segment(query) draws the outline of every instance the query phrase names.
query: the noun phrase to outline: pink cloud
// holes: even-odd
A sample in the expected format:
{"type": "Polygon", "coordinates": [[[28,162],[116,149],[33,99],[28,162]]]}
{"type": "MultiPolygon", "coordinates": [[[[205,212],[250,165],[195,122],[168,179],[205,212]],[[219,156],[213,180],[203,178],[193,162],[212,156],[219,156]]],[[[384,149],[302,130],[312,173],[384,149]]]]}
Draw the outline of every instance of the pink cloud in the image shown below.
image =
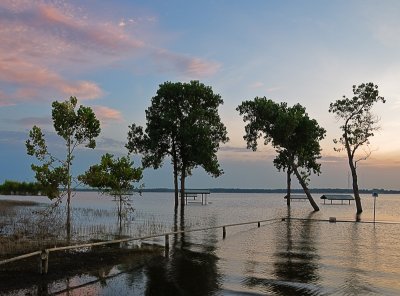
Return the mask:
{"type": "Polygon", "coordinates": [[[166,71],[176,71],[181,73],[191,78],[204,77],[212,75],[216,73],[220,69],[221,65],[216,62],[208,61],[201,59],[173,53],[163,49],[154,49],[154,55],[158,63],[157,65],[161,70],[166,71]]]}
{"type": "MultiPolygon", "coordinates": [[[[102,96],[103,92],[98,84],[91,81],[70,79],[67,74],[73,72],[75,77],[83,70],[100,67],[111,64],[119,60],[141,57],[156,64],[158,69],[180,73],[185,76],[197,78],[215,74],[220,67],[219,63],[171,52],[152,45],[148,42],[148,31],[144,30],[145,34],[141,34],[130,32],[128,27],[137,27],[141,23],[130,19],[121,26],[119,21],[99,20],[90,15],[84,15],[82,10],[62,1],[22,0],[1,0],[0,5],[0,70],[0,86],[4,92],[0,95],[0,106],[10,105],[23,101],[48,101],[52,98],[61,96],[66,97],[73,95],[83,99],[94,99],[102,96]]],[[[154,18],[148,17],[148,22],[154,22],[154,18]]]]}
{"type": "Polygon", "coordinates": [[[122,122],[123,118],[121,112],[115,109],[110,108],[105,106],[100,106],[96,105],[98,106],[93,106],[93,109],[95,113],[97,118],[104,124],[108,123],[112,121],[117,122],[122,122]]]}
{"type": "Polygon", "coordinates": [[[0,59],[0,81],[5,82],[10,85],[14,85],[17,89],[15,93],[6,95],[0,96],[0,105],[14,104],[20,101],[35,100],[47,100],[42,90],[44,88],[51,91],[54,95],[66,97],[71,95],[79,97],[81,99],[92,99],[100,97],[102,95],[102,91],[99,86],[92,82],[86,81],[68,81],[49,69],[40,65],[31,63],[25,60],[15,57],[0,59]]]}

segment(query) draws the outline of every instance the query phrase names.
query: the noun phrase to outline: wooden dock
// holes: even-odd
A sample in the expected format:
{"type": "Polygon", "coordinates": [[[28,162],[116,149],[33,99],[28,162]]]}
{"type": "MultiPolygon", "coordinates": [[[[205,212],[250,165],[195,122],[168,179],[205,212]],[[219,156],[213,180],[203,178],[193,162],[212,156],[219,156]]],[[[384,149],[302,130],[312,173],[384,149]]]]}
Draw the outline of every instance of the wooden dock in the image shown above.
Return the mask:
{"type": "Polygon", "coordinates": [[[207,203],[207,196],[210,195],[210,190],[204,189],[189,189],[185,190],[185,204],[187,204],[191,202],[196,202],[200,203],[200,200],[195,201],[197,200],[195,199],[199,196],[197,195],[201,195],[201,203],[202,205],[206,205],[207,203]]]}
{"type": "MultiPolygon", "coordinates": [[[[294,194],[292,195],[291,193],[290,198],[290,200],[297,201],[304,201],[308,199],[308,197],[306,195],[302,194],[294,194]]],[[[284,199],[287,199],[287,195],[286,196],[285,194],[284,199]]]]}
{"type": "Polygon", "coordinates": [[[336,194],[338,195],[322,195],[321,198],[322,199],[324,200],[324,205],[326,201],[327,200],[331,202],[330,204],[333,204],[333,201],[341,201],[341,204],[344,204],[344,201],[348,201],[348,203],[349,205],[351,201],[354,200],[354,197],[350,195],[340,194],[336,194]]]}

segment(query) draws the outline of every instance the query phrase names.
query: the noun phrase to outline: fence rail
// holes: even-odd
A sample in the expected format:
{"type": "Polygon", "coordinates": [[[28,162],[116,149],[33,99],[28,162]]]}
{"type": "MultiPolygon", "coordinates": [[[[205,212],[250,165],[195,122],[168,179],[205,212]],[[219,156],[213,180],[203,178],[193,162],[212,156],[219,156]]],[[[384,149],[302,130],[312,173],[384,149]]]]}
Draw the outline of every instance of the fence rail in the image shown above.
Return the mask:
{"type": "MultiPolygon", "coordinates": [[[[98,242],[81,244],[59,247],[49,248],[18,256],[0,261],[0,265],[2,265],[20,260],[39,255],[39,272],[45,275],[48,271],[48,263],[49,253],[58,251],[75,249],[121,243],[133,241],[139,241],[159,237],[165,237],[165,246],[166,250],[169,249],[169,236],[185,233],[205,231],[215,229],[222,229],[222,237],[226,238],[226,228],[245,225],[256,224],[259,228],[262,223],[276,221],[294,220],[295,221],[324,222],[337,223],[335,222],[356,223],[375,223],[374,221],[336,220],[335,216],[325,220],[323,219],[315,219],[293,218],[288,217],[286,218],[276,218],[252,221],[250,222],[235,223],[218,226],[208,227],[194,229],[182,230],[138,237],[133,237],[115,240],[98,242]]],[[[382,224],[400,224],[399,222],[384,221],[375,222],[377,223],[382,224]]]]}
{"type": "Polygon", "coordinates": [[[165,237],[165,247],[169,249],[169,235],[175,235],[185,233],[205,231],[215,229],[223,229],[222,236],[224,239],[226,236],[226,228],[230,227],[246,225],[255,224],[260,227],[262,223],[281,220],[277,218],[271,219],[259,220],[248,222],[236,223],[210,227],[201,228],[176,231],[144,236],[138,237],[133,237],[127,238],[108,241],[89,243],[59,247],[49,248],[38,251],[3,260],[0,261],[0,265],[2,265],[35,256],[39,255],[39,272],[46,274],[48,270],[48,263],[49,253],[52,252],[67,250],[85,248],[113,244],[123,243],[133,241],[139,241],[159,237],[165,237]]]}

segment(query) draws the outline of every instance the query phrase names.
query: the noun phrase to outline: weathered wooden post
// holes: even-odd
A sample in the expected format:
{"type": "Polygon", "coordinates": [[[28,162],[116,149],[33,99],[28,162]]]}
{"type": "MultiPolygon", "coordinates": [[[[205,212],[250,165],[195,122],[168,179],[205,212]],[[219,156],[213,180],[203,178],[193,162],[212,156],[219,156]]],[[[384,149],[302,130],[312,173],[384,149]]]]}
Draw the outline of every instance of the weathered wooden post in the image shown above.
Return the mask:
{"type": "Polygon", "coordinates": [[[47,274],[48,270],[48,264],[49,252],[47,249],[43,249],[45,250],[42,250],[39,256],[39,273],[42,274],[47,274]]]}
{"type": "Polygon", "coordinates": [[[167,233],[165,236],[165,248],[169,248],[169,236],[167,233]]]}
{"type": "Polygon", "coordinates": [[[168,258],[169,256],[169,236],[167,233],[165,236],[165,258],[168,258]]]}
{"type": "Polygon", "coordinates": [[[227,227],[223,226],[223,239],[225,239],[226,235],[226,228],[227,227]]]}

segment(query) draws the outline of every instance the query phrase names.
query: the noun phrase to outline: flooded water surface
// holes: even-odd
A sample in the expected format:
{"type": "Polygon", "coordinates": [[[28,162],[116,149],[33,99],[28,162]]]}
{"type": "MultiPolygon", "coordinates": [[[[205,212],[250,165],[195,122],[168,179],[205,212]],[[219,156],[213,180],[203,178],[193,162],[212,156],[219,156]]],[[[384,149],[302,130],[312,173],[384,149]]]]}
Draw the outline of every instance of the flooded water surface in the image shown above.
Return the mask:
{"type": "MultiPolygon", "coordinates": [[[[156,244],[158,249],[152,255],[141,261],[136,258],[131,258],[120,264],[90,273],[83,273],[51,281],[43,281],[29,287],[7,291],[6,295],[18,295],[47,293],[57,295],[400,295],[400,217],[398,213],[400,208],[400,195],[380,195],[376,201],[376,223],[371,223],[373,219],[373,198],[367,195],[361,196],[364,209],[360,222],[356,222],[355,205],[323,204],[317,194],[313,195],[320,207],[320,212],[314,212],[308,202],[293,202],[290,210],[286,207],[286,203],[281,194],[211,194],[206,205],[190,202],[183,213],[174,211],[172,193],[146,193],[141,197],[133,196],[134,213],[131,220],[124,225],[123,234],[134,236],[174,231],[216,227],[206,230],[169,235],[169,249],[164,251],[164,236],[139,242],[143,245],[156,244]],[[251,221],[256,223],[239,226],[226,227],[225,235],[219,226],[251,221]],[[336,217],[337,223],[328,223],[329,217],[336,217]],[[268,220],[257,225],[258,220],[268,220]]],[[[97,227],[105,232],[117,229],[116,216],[112,214],[116,205],[109,199],[87,192],[77,194],[74,199],[74,230],[82,235],[92,235],[84,226],[97,227]],[[89,211],[99,211],[103,214],[90,218],[89,211]]],[[[49,270],[51,274],[51,259],[49,270]]]]}

